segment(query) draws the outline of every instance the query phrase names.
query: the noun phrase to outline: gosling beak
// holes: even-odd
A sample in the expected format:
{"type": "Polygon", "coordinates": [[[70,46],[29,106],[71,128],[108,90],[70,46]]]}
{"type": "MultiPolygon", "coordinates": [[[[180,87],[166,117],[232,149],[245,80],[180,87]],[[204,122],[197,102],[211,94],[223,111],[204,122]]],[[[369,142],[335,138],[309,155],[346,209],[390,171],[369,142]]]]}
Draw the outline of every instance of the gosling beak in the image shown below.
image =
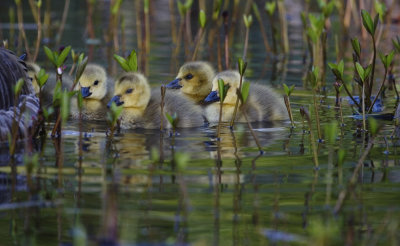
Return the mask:
{"type": "Polygon", "coordinates": [[[117,95],[115,96],[108,102],[107,107],[110,108],[113,101],[114,102],[115,102],[116,105],[119,106],[124,104],[123,100],[122,103],[120,100],[121,96],[117,95]]]}
{"type": "Polygon", "coordinates": [[[81,87],[81,93],[83,98],[86,98],[90,96],[91,95],[93,94],[90,92],[90,87],[81,87]]]}
{"type": "Polygon", "coordinates": [[[183,79],[179,78],[178,78],[172,81],[168,84],[167,83],[166,88],[171,89],[179,89],[183,87],[178,83],[183,79]]]}
{"type": "Polygon", "coordinates": [[[218,92],[216,91],[212,91],[204,100],[204,102],[210,103],[220,101],[220,99],[218,95],[218,92]]]}

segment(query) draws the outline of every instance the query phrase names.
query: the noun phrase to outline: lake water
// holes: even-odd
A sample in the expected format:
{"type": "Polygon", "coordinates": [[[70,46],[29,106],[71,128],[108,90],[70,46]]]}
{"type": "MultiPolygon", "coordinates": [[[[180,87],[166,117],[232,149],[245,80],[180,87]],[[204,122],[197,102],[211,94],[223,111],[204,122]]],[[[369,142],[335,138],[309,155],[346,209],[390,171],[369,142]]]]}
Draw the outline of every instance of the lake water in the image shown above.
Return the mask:
{"type": "MultiPolygon", "coordinates": [[[[252,124],[264,151],[261,156],[246,124],[238,124],[233,132],[223,126],[219,149],[216,139],[216,128],[178,129],[176,136],[156,130],[135,130],[123,131],[111,140],[106,134],[106,123],[83,122],[83,156],[79,159],[79,123],[71,120],[64,126],[60,155],[50,137],[44,142],[38,141],[34,151],[42,152],[38,165],[29,172],[20,153],[14,166],[10,166],[6,146],[1,149],[0,176],[0,245],[249,245],[397,245],[399,241],[400,195],[400,165],[398,157],[398,142],[390,138],[394,128],[393,121],[379,120],[381,128],[374,140],[374,146],[361,167],[354,191],[349,193],[339,213],[334,213],[334,208],[341,192],[345,189],[370,138],[357,129],[363,122],[353,116],[353,110],[345,103],[343,107],[344,123],[333,146],[318,142],[314,115],[312,114],[314,141],[318,152],[319,168],[314,167],[312,142],[307,124],[304,124],[299,112],[300,107],[313,108],[311,89],[303,87],[302,77],[308,68],[303,61],[302,29],[295,3],[288,7],[289,31],[291,51],[287,63],[267,57],[256,19],[251,27],[246,76],[251,81],[271,85],[283,94],[281,83],[297,86],[291,99],[296,127],[292,130],[289,122],[252,124]],[[188,159],[185,165],[179,164],[183,152],[188,159]],[[338,154],[345,150],[343,162],[339,161],[338,154]]],[[[154,87],[174,79],[178,68],[185,60],[183,50],[174,58],[168,1],[152,1],[151,18],[151,49],[147,57],[149,79],[154,87]]],[[[70,45],[77,51],[88,53],[86,34],[86,5],[84,1],[72,0],[61,44],[70,45]]],[[[95,46],[91,61],[107,66],[106,51],[107,44],[102,37],[106,28],[109,2],[98,0],[93,17],[96,35],[100,43],[95,46]]],[[[122,11],[126,24],[126,50],[137,49],[134,1],[123,1],[122,11]]],[[[331,122],[340,120],[334,96],[320,96],[320,114],[322,129],[331,122]]],[[[230,53],[232,64],[242,55],[245,30],[241,16],[234,32],[230,53]]],[[[8,8],[15,5],[13,1],[1,1],[0,6],[0,17],[3,39],[9,36],[8,8]]],[[[28,35],[32,44],[36,33],[28,3],[24,3],[24,17],[28,35]]],[[[201,58],[210,61],[217,68],[216,43],[210,53],[205,43],[200,52],[201,58]]],[[[64,2],[51,0],[53,22],[60,21],[64,2]]],[[[387,92],[386,111],[394,111],[394,94],[387,92]]],[[[334,95],[332,73],[327,71],[328,95],[334,95]]],[[[335,62],[334,48],[330,46],[327,60],[335,62]]],[[[38,62],[46,67],[44,52],[40,51],[38,62]]],[[[197,29],[197,13],[192,18],[193,34],[197,29]]],[[[178,13],[176,8],[175,13],[179,25],[178,13]]],[[[264,22],[269,33],[269,24],[264,22]]]]}

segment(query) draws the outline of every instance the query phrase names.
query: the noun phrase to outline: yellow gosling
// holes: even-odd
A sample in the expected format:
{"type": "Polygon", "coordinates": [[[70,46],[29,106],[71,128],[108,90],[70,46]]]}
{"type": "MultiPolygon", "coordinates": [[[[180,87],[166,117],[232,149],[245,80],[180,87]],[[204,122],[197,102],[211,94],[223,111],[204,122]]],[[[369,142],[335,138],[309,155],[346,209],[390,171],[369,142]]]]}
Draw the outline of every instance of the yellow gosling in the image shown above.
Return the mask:
{"type": "MultiPolygon", "coordinates": [[[[235,121],[238,122],[245,122],[245,119],[241,111],[246,111],[249,122],[284,120],[288,119],[288,117],[283,100],[279,96],[279,95],[270,88],[262,85],[251,83],[248,99],[243,106],[239,101],[239,106],[235,121]]],[[[212,103],[205,108],[205,116],[209,122],[219,122],[220,105],[218,87],[218,79],[223,79],[225,84],[229,84],[230,88],[228,89],[226,97],[223,103],[222,112],[222,122],[228,122],[232,119],[237,97],[236,91],[240,84],[240,74],[236,71],[224,71],[217,74],[212,83],[212,91],[205,100],[206,103],[212,103]]]]}
{"type": "MultiPolygon", "coordinates": [[[[56,83],[56,75],[57,74],[49,72],[49,77],[46,84],[42,87],[42,97],[41,99],[43,104],[48,104],[52,102],[54,90],[56,83]]],[[[38,83],[36,79],[36,75],[38,74],[41,68],[38,64],[31,62],[26,62],[27,70],[28,77],[32,80],[32,85],[37,96],[39,96],[40,88],[38,83]]],[[[73,80],[70,76],[65,73],[66,74],[63,74],[62,88],[65,89],[64,88],[69,90],[72,86],[73,84],[73,80]]]]}
{"type": "Polygon", "coordinates": [[[113,102],[124,107],[121,116],[121,127],[125,129],[142,128],[151,129],[155,129],[159,128],[161,119],[163,119],[163,126],[170,128],[171,126],[165,116],[165,111],[172,115],[176,113],[179,119],[177,127],[197,127],[205,125],[202,115],[202,111],[199,106],[195,105],[186,98],[177,93],[169,91],[166,92],[164,100],[164,114],[162,117],[160,108],[161,98],[160,88],[155,88],[151,91],[148,81],[142,74],[129,72],[124,74],[117,80],[115,85],[114,96],[109,103],[109,107],[113,102]]]}
{"type": "Polygon", "coordinates": [[[201,61],[197,61],[193,62],[187,62],[181,67],[175,80],[171,81],[167,86],[167,88],[174,89],[180,89],[180,94],[184,95],[194,102],[198,104],[203,104],[204,100],[211,91],[212,87],[212,79],[214,78],[215,74],[214,70],[211,65],[207,62],[201,61]]]}
{"type": "MultiPolygon", "coordinates": [[[[105,120],[106,116],[107,108],[107,103],[110,99],[112,94],[113,82],[107,78],[106,72],[104,68],[98,65],[94,64],[88,64],[85,69],[77,85],[77,90],[79,90],[83,98],[82,119],[87,120],[105,120]]],[[[78,108],[76,104],[76,100],[72,100],[72,102],[75,102],[71,110],[72,114],[72,117],[76,119],[79,118],[79,112],[78,108]]]]}

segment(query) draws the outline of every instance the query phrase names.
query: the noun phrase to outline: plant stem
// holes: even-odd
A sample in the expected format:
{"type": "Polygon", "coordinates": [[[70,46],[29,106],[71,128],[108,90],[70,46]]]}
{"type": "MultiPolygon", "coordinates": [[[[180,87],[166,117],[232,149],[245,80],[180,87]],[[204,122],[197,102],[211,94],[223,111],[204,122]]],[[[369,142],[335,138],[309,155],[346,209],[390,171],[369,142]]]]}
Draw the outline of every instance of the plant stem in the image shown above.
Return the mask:
{"type": "Polygon", "coordinates": [[[234,124],[237,112],[239,105],[240,96],[239,96],[241,92],[243,76],[244,75],[240,75],[240,81],[239,88],[237,90],[237,94],[236,92],[237,97],[235,105],[234,111],[230,124],[230,128],[233,129],[234,124]]]}
{"type": "Polygon", "coordinates": [[[217,139],[219,142],[220,138],[220,130],[222,118],[222,112],[223,104],[224,103],[220,102],[220,108],[219,117],[217,129],[217,139]]]}
{"type": "MultiPolygon", "coordinates": [[[[23,21],[23,11],[21,1],[19,1],[19,2],[17,5],[17,12],[18,24],[20,35],[24,41],[25,51],[26,52],[28,57],[31,57],[30,54],[28,41],[26,35],[24,28],[23,21]]],[[[21,43],[20,41],[19,43],[21,43]]]]}
{"type": "Polygon", "coordinates": [[[289,96],[285,95],[284,98],[285,105],[287,109],[288,113],[291,123],[291,124],[293,128],[295,127],[293,119],[292,111],[291,109],[290,100],[289,96]]]}
{"type": "Polygon", "coordinates": [[[201,41],[203,37],[204,29],[202,28],[200,28],[198,33],[197,38],[195,42],[195,47],[192,57],[192,59],[190,60],[195,61],[196,59],[196,58],[199,46],[200,46],[201,41]]]}
{"type": "MultiPolygon", "coordinates": [[[[378,92],[374,99],[374,100],[371,105],[369,109],[368,110],[367,114],[371,114],[370,113],[372,110],[374,105],[381,93],[386,80],[388,70],[387,72],[387,69],[385,69],[384,79],[383,80],[381,84],[378,92]]],[[[396,86],[395,84],[394,86],[396,86]]]]}
{"type": "Polygon", "coordinates": [[[160,131],[164,130],[163,129],[164,110],[165,100],[166,87],[163,85],[160,87],[161,91],[161,101],[160,105],[161,109],[160,124],[160,131]]]}
{"type": "Polygon", "coordinates": [[[33,62],[35,62],[37,58],[39,51],[40,47],[41,35],[42,30],[41,21],[41,10],[38,6],[37,9],[37,37],[35,49],[33,58],[32,59],[33,62]]]}
{"type": "Polygon", "coordinates": [[[244,116],[247,123],[250,131],[256,143],[256,144],[258,147],[260,154],[262,154],[265,152],[262,149],[258,139],[254,132],[254,131],[248,119],[247,114],[244,110],[242,110],[243,116],[244,116]]]}
{"type": "Polygon", "coordinates": [[[313,97],[315,113],[317,129],[318,136],[319,140],[322,140],[322,138],[320,126],[320,121],[319,116],[318,107],[316,99],[316,94],[314,91],[314,95],[313,97]]]}
{"type": "Polygon", "coordinates": [[[363,83],[362,92],[362,111],[363,127],[364,131],[366,131],[366,127],[365,114],[365,85],[366,87],[365,83],[363,83]]]}
{"type": "Polygon", "coordinates": [[[225,56],[225,69],[229,69],[229,35],[228,19],[228,15],[226,12],[225,16],[223,13],[224,33],[224,38],[225,56]]]}
{"type": "Polygon", "coordinates": [[[338,199],[334,208],[334,213],[337,214],[340,210],[347,195],[350,189],[353,189],[356,184],[356,182],[358,177],[358,173],[360,169],[364,164],[364,161],[372,148],[374,143],[374,138],[372,138],[369,142],[367,147],[363,153],[356,166],[353,172],[353,174],[350,180],[347,188],[339,193],[339,195],[338,199]]]}
{"type": "Polygon", "coordinates": [[[349,91],[345,83],[343,82],[345,81],[340,80],[340,81],[342,84],[346,92],[351,99],[354,103],[356,106],[360,108],[359,102],[358,104],[357,102],[353,97],[349,91]]]}
{"type": "Polygon", "coordinates": [[[243,60],[246,60],[248,46],[249,34],[249,29],[250,28],[246,27],[245,41],[244,45],[243,56],[243,60]]]}
{"type": "Polygon", "coordinates": [[[62,18],[60,26],[58,32],[56,36],[56,47],[59,46],[62,36],[64,29],[68,14],[70,2],[70,0],[65,0],[65,3],[62,18]]]}

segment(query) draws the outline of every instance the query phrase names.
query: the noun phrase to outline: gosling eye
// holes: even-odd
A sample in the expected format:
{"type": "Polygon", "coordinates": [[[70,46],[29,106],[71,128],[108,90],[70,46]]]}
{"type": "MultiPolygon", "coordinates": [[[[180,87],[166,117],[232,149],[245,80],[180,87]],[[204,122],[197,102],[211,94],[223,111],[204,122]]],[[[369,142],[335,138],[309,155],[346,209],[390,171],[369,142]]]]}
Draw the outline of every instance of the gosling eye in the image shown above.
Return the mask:
{"type": "Polygon", "coordinates": [[[129,94],[133,92],[133,90],[134,89],[130,88],[126,90],[126,94],[129,94]]]}
{"type": "Polygon", "coordinates": [[[99,81],[97,80],[95,80],[94,83],[94,85],[98,85],[99,81]]]}
{"type": "Polygon", "coordinates": [[[187,80],[189,80],[193,78],[193,75],[189,73],[190,74],[187,74],[184,78],[187,80]]]}

